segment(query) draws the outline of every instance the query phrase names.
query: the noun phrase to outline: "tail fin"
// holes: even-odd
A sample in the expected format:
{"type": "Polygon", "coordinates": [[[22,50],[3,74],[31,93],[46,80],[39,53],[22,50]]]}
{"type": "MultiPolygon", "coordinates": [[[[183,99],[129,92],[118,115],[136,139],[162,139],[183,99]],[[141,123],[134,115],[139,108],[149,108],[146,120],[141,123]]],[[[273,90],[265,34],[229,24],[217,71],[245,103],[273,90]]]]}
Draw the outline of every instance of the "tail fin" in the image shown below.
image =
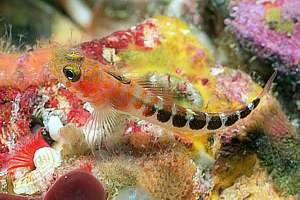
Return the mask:
{"type": "Polygon", "coordinates": [[[258,97],[259,98],[261,98],[267,94],[270,90],[273,82],[276,77],[277,73],[277,71],[275,70],[269,79],[264,87],[263,91],[262,91],[258,97]]]}

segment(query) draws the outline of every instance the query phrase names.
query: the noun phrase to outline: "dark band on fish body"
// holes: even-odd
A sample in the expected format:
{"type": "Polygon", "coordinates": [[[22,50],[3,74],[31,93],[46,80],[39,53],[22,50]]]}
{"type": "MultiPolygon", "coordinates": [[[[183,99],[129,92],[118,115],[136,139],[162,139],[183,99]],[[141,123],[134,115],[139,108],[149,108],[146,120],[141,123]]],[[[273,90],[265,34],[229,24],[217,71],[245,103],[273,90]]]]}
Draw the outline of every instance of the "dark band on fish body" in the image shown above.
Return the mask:
{"type": "Polygon", "coordinates": [[[240,118],[242,119],[248,116],[251,112],[253,110],[257,107],[260,101],[260,98],[256,98],[256,99],[251,102],[253,103],[247,104],[249,105],[244,108],[245,109],[240,110],[240,118]]]}
{"type": "Polygon", "coordinates": [[[255,109],[258,105],[260,101],[260,98],[256,98],[256,99],[252,101],[253,105],[253,109],[255,109]]]}
{"type": "Polygon", "coordinates": [[[251,112],[251,111],[248,107],[247,105],[244,109],[240,110],[240,118],[242,119],[248,116],[251,112]]]}
{"type": "Polygon", "coordinates": [[[185,113],[176,113],[173,117],[172,122],[173,126],[177,127],[181,128],[179,127],[184,127],[186,125],[187,121],[186,116],[185,118],[185,113]]]}
{"type": "Polygon", "coordinates": [[[145,108],[143,112],[143,114],[145,117],[149,117],[155,114],[156,110],[155,106],[151,104],[147,104],[146,103],[145,108]]]}
{"type": "Polygon", "coordinates": [[[225,126],[231,126],[232,125],[239,120],[239,116],[235,113],[233,114],[231,114],[227,116],[227,120],[225,122],[225,126]]]}
{"type": "Polygon", "coordinates": [[[157,120],[164,123],[169,121],[172,115],[171,111],[164,109],[160,109],[159,111],[158,109],[157,116],[157,120]]]}
{"type": "Polygon", "coordinates": [[[212,116],[209,121],[207,127],[208,130],[215,130],[221,127],[222,126],[222,122],[220,116],[214,115],[216,116],[212,116]]]}
{"type": "Polygon", "coordinates": [[[195,115],[194,114],[192,120],[189,121],[189,125],[190,129],[194,130],[198,130],[204,128],[206,124],[206,115],[203,113],[199,113],[195,115]]]}

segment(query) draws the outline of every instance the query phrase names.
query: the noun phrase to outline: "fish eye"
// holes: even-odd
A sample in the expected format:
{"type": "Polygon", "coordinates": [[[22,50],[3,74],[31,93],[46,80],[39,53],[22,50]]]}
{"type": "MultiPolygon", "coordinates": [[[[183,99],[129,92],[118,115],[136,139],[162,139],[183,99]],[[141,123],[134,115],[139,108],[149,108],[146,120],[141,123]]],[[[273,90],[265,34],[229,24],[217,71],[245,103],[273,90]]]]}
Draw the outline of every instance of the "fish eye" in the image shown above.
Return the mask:
{"type": "Polygon", "coordinates": [[[75,82],[79,80],[81,75],[81,71],[79,67],[75,67],[70,65],[66,65],[63,69],[63,72],[67,79],[71,81],[71,82],[75,82]]]}

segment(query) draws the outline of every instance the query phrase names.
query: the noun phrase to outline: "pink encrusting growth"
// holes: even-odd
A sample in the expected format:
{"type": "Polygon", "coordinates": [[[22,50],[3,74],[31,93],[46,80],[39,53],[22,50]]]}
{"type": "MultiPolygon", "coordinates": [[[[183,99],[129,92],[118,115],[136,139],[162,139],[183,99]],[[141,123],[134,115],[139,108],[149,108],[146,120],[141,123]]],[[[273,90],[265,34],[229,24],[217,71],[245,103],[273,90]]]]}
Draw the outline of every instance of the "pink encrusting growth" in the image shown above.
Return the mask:
{"type": "Polygon", "coordinates": [[[32,85],[39,86],[46,85],[56,80],[49,72],[47,68],[47,63],[51,60],[52,56],[52,48],[48,48],[38,48],[34,50],[23,53],[8,53],[0,52],[0,85],[4,86],[17,88],[21,90],[25,90],[28,86],[32,85]]]}
{"type": "Polygon", "coordinates": [[[232,19],[227,19],[225,22],[234,33],[239,40],[241,44],[254,53],[259,57],[270,60],[272,62],[277,61],[284,65],[279,68],[286,73],[290,71],[299,72],[300,58],[300,1],[296,0],[290,0],[270,1],[263,3],[258,3],[254,0],[243,0],[231,9],[233,10],[232,19]]]}
{"type": "Polygon", "coordinates": [[[3,159],[7,157],[11,144],[17,143],[23,137],[25,137],[31,134],[30,125],[30,116],[32,113],[36,104],[38,97],[38,88],[34,86],[29,87],[24,91],[20,91],[19,89],[8,87],[4,87],[0,86],[0,158],[2,158],[0,164],[0,168],[4,162],[5,163],[3,159]]]}
{"type": "Polygon", "coordinates": [[[19,141],[19,143],[15,145],[15,152],[8,160],[8,172],[12,172],[16,169],[26,167],[24,168],[34,169],[34,164],[33,160],[35,152],[39,149],[43,147],[47,147],[49,146],[47,142],[43,140],[42,135],[42,133],[43,129],[40,129],[36,136],[27,137],[21,138],[23,139],[19,141]]]}
{"type": "MultiPolygon", "coordinates": [[[[84,54],[88,57],[96,60],[103,64],[112,64],[113,60],[108,59],[106,55],[104,55],[106,49],[115,49],[110,53],[117,54],[121,50],[127,48],[131,44],[135,45],[146,50],[152,48],[156,45],[160,43],[160,37],[157,25],[155,20],[150,19],[142,23],[129,29],[115,32],[107,36],[100,39],[96,39],[91,41],[85,42],[79,45],[84,54]]],[[[108,55],[109,57],[114,55],[108,55]]]]}

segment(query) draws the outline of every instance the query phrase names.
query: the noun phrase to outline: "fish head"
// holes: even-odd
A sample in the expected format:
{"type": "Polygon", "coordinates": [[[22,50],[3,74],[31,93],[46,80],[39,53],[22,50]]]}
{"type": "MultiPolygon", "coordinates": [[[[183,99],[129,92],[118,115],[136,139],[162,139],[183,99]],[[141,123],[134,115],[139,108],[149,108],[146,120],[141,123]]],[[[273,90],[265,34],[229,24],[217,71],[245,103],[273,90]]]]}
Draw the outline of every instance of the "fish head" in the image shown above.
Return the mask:
{"type": "Polygon", "coordinates": [[[108,83],[110,80],[105,72],[108,66],[102,64],[95,60],[89,58],[84,55],[82,51],[78,48],[65,49],[61,48],[54,51],[54,57],[52,61],[49,65],[52,72],[55,77],[64,85],[71,91],[75,93],[79,98],[85,101],[99,105],[107,102],[111,93],[112,87],[113,84],[108,83]]]}

